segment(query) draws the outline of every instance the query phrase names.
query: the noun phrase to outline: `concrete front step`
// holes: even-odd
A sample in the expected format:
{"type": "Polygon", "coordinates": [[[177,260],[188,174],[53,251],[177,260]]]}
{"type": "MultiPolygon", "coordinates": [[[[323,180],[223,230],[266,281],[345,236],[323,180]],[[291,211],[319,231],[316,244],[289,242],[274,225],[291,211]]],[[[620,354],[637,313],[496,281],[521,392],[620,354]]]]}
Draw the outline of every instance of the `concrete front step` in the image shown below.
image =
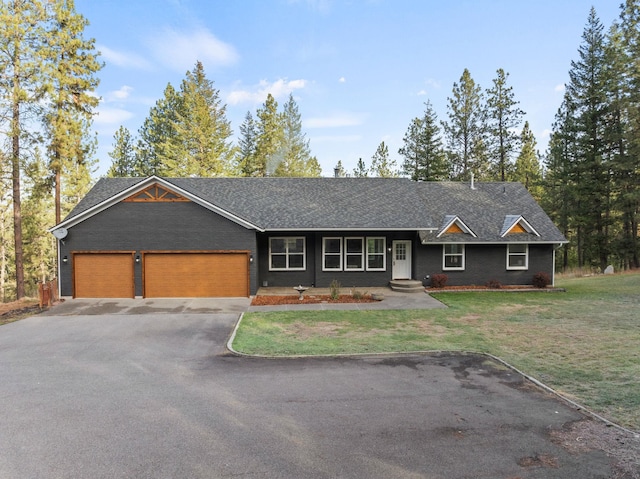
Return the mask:
{"type": "Polygon", "coordinates": [[[402,292],[411,293],[415,293],[424,292],[425,289],[421,281],[413,280],[392,280],[390,283],[390,288],[395,291],[402,292]]]}

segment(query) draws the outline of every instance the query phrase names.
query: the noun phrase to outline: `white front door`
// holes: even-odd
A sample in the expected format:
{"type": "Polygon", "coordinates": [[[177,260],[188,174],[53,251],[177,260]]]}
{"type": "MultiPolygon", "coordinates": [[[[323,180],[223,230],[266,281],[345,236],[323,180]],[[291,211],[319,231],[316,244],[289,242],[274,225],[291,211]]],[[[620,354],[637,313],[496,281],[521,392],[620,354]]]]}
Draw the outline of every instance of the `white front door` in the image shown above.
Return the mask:
{"type": "Polygon", "coordinates": [[[393,241],[392,254],[392,279],[411,279],[412,274],[411,269],[411,240],[403,240],[401,241],[393,241]]]}

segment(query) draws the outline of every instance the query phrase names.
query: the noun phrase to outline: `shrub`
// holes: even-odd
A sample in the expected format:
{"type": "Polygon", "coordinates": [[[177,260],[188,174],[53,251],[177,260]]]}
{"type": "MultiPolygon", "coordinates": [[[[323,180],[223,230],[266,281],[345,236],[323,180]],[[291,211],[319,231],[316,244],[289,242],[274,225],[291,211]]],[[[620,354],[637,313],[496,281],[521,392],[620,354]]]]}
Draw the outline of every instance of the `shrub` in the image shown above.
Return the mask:
{"type": "Polygon", "coordinates": [[[497,280],[495,279],[491,279],[485,283],[485,286],[489,289],[500,289],[502,288],[502,284],[497,280]]]}
{"type": "Polygon", "coordinates": [[[539,288],[545,288],[549,285],[551,284],[551,279],[549,275],[545,272],[537,272],[533,277],[532,283],[534,287],[539,288]]]}
{"type": "Polygon", "coordinates": [[[445,274],[435,274],[431,276],[431,286],[434,288],[442,288],[446,285],[448,278],[449,277],[445,274]]]}
{"type": "Polygon", "coordinates": [[[338,281],[334,279],[330,284],[329,289],[330,287],[330,295],[331,299],[335,300],[339,299],[340,295],[340,291],[341,285],[338,281]]]}
{"type": "Polygon", "coordinates": [[[357,300],[361,300],[362,299],[366,296],[367,292],[365,291],[364,293],[354,288],[353,288],[351,292],[352,297],[357,300]]]}

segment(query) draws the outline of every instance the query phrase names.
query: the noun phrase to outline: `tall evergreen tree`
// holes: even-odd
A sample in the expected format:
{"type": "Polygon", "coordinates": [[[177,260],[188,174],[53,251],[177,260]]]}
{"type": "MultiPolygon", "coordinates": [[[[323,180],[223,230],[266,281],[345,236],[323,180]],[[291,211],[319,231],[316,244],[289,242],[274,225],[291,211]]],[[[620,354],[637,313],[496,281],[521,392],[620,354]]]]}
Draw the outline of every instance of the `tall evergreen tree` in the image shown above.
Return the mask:
{"type": "Polygon", "coordinates": [[[373,176],[385,178],[397,177],[398,173],[395,160],[390,159],[388,148],[383,140],[372,157],[370,170],[372,175],[373,176]]]}
{"type": "Polygon", "coordinates": [[[248,111],[243,122],[240,127],[240,137],[238,141],[237,160],[237,166],[240,176],[249,177],[258,176],[259,168],[257,164],[257,158],[256,154],[257,146],[257,131],[256,123],[250,111],[248,111]]]}
{"type": "Polygon", "coordinates": [[[257,117],[256,166],[255,171],[257,176],[266,176],[273,175],[283,160],[282,156],[283,152],[282,148],[284,131],[283,130],[282,114],[278,112],[278,104],[274,97],[269,93],[265,102],[257,112],[257,117]]]}
{"type": "Polygon", "coordinates": [[[233,155],[233,150],[230,140],[232,132],[230,124],[226,117],[226,105],[222,104],[218,90],[214,88],[212,80],[207,79],[202,62],[197,62],[193,70],[187,73],[185,79],[181,82],[179,109],[175,111],[174,126],[177,141],[168,143],[171,154],[163,161],[170,176],[189,176],[210,177],[221,176],[229,171],[233,155]]]}
{"type": "Polygon", "coordinates": [[[10,152],[7,158],[11,165],[15,276],[16,284],[16,296],[18,300],[25,296],[22,222],[21,177],[21,165],[25,159],[25,143],[33,139],[33,133],[27,125],[36,120],[41,111],[42,101],[45,93],[42,60],[38,53],[44,46],[46,36],[43,24],[46,18],[46,11],[43,4],[36,0],[11,0],[0,2],[0,81],[0,105],[3,111],[1,117],[10,145],[10,152]]]}
{"type": "Polygon", "coordinates": [[[567,86],[567,92],[576,107],[577,144],[580,153],[571,167],[578,200],[574,217],[578,234],[579,263],[604,268],[609,263],[610,247],[609,229],[611,216],[611,174],[607,151],[609,147],[605,132],[606,119],[608,115],[608,104],[606,90],[605,38],[603,34],[603,27],[592,7],[582,38],[583,42],[578,49],[579,59],[571,62],[570,81],[567,86]]]}
{"type": "Polygon", "coordinates": [[[443,123],[452,169],[453,178],[466,178],[473,172],[477,178],[486,178],[488,174],[485,133],[486,131],[482,89],[472,78],[469,70],[465,68],[458,84],[454,83],[452,94],[448,99],[448,122],[443,123]]]}
{"type": "Polygon", "coordinates": [[[302,125],[301,116],[292,94],[291,93],[288,100],[283,106],[283,111],[281,116],[282,122],[282,139],[279,156],[281,161],[276,168],[274,176],[300,177],[319,176],[312,159],[310,152],[309,142],[302,130],[302,125]]]}
{"type": "Polygon", "coordinates": [[[519,102],[515,100],[512,87],[507,85],[508,74],[502,69],[497,69],[497,76],[493,81],[493,87],[487,90],[487,112],[488,146],[490,150],[493,168],[497,173],[496,177],[501,181],[506,181],[511,164],[511,157],[518,147],[519,138],[515,132],[520,126],[522,117],[525,113],[517,106],[519,102]]]}
{"type": "Polygon", "coordinates": [[[141,176],[149,176],[154,175],[167,176],[169,171],[166,163],[173,160],[172,154],[177,148],[179,137],[176,127],[178,113],[182,107],[180,97],[170,82],[164,90],[163,98],[157,101],[150,111],[138,133],[139,138],[137,147],[139,168],[141,176]]]}
{"type": "Polygon", "coordinates": [[[114,135],[114,141],[113,150],[108,153],[112,160],[112,164],[107,173],[107,177],[134,177],[139,175],[135,142],[129,130],[121,125],[114,135]]]}
{"type": "Polygon", "coordinates": [[[437,116],[430,102],[428,100],[425,104],[425,111],[423,117],[414,118],[404,136],[404,144],[398,151],[405,159],[401,169],[414,180],[433,181],[441,181],[450,178],[451,170],[446,153],[443,147],[437,116]]]}
{"type": "Polygon", "coordinates": [[[638,237],[640,212],[640,67],[638,60],[640,56],[640,2],[636,0],[626,0],[621,6],[620,19],[611,32],[607,56],[610,71],[616,72],[613,78],[613,85],[620,89],[607,89],[615,92],[612,98],[612,113],[614,136],[617,143],[614,156],[616,189],[617,193],[616,204],[621,216],[621,231],[617,246],[624,267],[636,268],[640,267],[640,241],[638,237]]]}
{"type": "Polygon", "coordinates": [[[45,70],[45,85],[51,99],[45,118],[45,125],[49,138],[49,163],[55,190],[55,222],[60,223],[62,214],[61,193],[62,171],[66,169],[88,168],[87,164],[95,149],[95,139],[89,135],[93,115],[99,100],[93,93],[99,84],[95,74],[103,67],[98,61],[93,39],[84,39],[83,34],[88,22],[82,15],[75,12],[74,0],[52,0],[49,5],[50,12],[48,18],[45,45],[37,51],[42,57],[45,70]],[[75,167],[67,163],[77,163],[75,167]]]}
{"type": "Polygon", "coordinates": [[[537,150],[535,137],[529,126],[528,120],[524,125],[520,138],[521,150],[515,162],[513,176],[513,180],[523,184],[536,200],[540,201],[543,195],[541,190],[542,172],[539,156],[537,150]]]}

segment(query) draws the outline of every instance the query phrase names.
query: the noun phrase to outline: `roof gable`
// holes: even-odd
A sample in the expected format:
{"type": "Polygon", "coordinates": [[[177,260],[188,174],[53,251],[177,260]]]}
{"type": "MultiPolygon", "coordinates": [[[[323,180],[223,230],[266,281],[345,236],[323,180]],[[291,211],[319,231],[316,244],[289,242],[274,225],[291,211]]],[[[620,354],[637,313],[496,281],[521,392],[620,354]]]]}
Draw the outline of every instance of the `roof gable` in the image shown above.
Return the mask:
{"type": "Polygon", "coordinates": [[[520,215],[506,215],[505,217],[500,236],[504,238],[508,235],[529,233],[539,237],[540,236],[536,230],[520,215]]]}
{"type": "Polygon", "coordinates": [[[475,238],[477,237],[475,233],[457,216],[451,215],[446,215],[444,219],[444,223],[436,237],[438,238],[450,234],[465,234],[470,235],[475,238]]]}

